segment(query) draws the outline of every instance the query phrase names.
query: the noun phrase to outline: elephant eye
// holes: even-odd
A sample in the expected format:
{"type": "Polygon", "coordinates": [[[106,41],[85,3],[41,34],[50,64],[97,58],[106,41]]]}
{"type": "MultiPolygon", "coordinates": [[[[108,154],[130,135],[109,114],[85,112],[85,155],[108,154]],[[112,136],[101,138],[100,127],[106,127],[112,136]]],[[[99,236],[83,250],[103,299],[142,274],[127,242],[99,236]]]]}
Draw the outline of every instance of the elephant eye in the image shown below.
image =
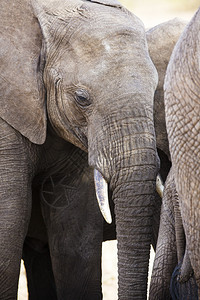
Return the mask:
{"type": "Polygon", "coordinates": [[[78,104],[79,105],[83,107],[89,106],[91,103],[89,95],[87,91],[80,89],[75,92],[75,97],[76,101],[78,104]]]}

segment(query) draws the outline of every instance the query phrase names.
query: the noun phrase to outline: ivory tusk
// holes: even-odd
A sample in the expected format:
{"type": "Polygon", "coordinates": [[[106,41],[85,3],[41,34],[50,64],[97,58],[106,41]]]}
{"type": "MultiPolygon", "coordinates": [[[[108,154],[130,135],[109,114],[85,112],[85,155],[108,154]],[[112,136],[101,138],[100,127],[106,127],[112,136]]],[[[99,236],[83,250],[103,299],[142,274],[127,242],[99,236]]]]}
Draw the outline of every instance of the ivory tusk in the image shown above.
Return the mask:
{"type": "Polygon", "coordinates": [[[94,178],[96,194],[98,203],[102,214],[107,223],[112,223],[112,219],[109,205],[108,194],[108,185],[106,181],[98,170],[94,169],[94,178]]]}
{"type": "Polygon", "coordinates": [[[164,187],[160,174],[158,174],[156,178],[156,188],[157,192],[162,199],[163,197],[163,193],[164,187]]]}

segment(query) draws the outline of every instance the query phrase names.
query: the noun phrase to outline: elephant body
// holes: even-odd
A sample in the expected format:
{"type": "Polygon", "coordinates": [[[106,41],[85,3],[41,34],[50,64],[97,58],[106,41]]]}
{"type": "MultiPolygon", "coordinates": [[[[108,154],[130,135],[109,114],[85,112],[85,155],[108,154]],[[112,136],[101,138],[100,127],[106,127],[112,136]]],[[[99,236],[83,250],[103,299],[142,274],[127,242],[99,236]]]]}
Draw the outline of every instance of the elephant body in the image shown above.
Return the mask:
{"type": "MultiPolygon", "coordinates": [[[[109,200],[115,203],[116,232],[118,243],[119,299],[144,299],[146,294],[149,254],[152,232],[152,214],[154,203],[155,180],[158,169],[158,161],[153,120],[153,97],[157,82],[157,73],[148,53],[145,31],[141,21],[115,1],[111,0],[86,1],[78,0],[69,1],[53,0],[18,0],[14,2],[2,0],[0,15],[1,42],[0,115],[0,168],[1,172],[0,191],[0,300],[16,299],[20,260],[23,255],[28,273],[28,287],[41,286],[43,275],[46,279],[45,267],[50,270],[48,282],[52,283],[52,288],[45,297],[80,299],[101,299],[100,280],[100,262],[103,222],[94,201],[94,194],[93,168],[98,178],[95,183],[100,189],[96,188],[101,209],[106,218],[110,220],[109,210],[105,206],[108,200],[101,192],[101,186],[109,187],[109,200]],[[33,270],[38,267],[37,260],[43,262],[44,268],[39,270],[42,279],[35,278],[33,270]],[[42,205],[43,225],[38,202],[42,205]]],[[[38,299],[37,293],[31,296],[38,299]]]]}
{"type": "Polygon", "coordinates": [[[200,263],[199,242],[199,217],[200,213],[199,204],[199,140],[199,58],[199,24],[200,10],[198,10],[184,31],[175,47],[168,66],[165,81],[165,101],[166,121],[169,140],[170,151],[172,160],[175,182],[179,198],[179,203],[183,221],[183,225],[186,237],[186,246],[198,287],[198,294],[200,287],[200,274],[199,267],[200,263]]]}
{"type": "MultiPolygon", "coordinates": [[[[172,274],[178,262],[181,263],[182,260],[185,253],[185,245],[184,243],[185,237],[179,210],[178,197],[174,181],[173,172],[171,169],[171,160],[169,148],[169,144],[166,127],[164,97],[164,80],[167,68],[173,49],[181,34],[184,30],[186,26],[186,22],[178,19],[174,19],[160,24],[147,31],[147,38],[150,55],[159,75],[159,80],[154,99],[154,120],[156,136],[156,143],[160,160],[160,173],[162,178],[165,183],[165,189],[160,218],[158,217],[155,218],[158,223],[160,219],[159,228],[160,226],[156,250],[154,265],[151,280],[149,299],[171,299],[170,290],[170,282],[172,274]]],[[[192,294],[187,285],[180,285],[180,292],[187,292],[187,295],[192,294]]],[[[157,200],[155,207],[159,208],[159,203],[157,200]]],[[[190,275],[190,271],[184,270],[184,272],[190,275]]]]}

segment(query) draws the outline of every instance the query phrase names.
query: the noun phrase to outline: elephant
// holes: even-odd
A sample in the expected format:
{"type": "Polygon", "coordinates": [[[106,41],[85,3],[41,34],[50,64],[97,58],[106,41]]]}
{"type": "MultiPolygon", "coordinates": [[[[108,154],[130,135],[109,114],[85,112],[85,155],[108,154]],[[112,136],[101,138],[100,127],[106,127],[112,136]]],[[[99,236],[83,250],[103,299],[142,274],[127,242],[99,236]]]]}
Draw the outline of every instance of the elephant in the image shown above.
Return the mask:
{"type": "Polygon", "coordinates": [[[199,182],[198,178],[199,170],[199,83],[199,25],[200,9],[198,9],[180,37],[173,51],[167,70],[164,85],[166,124],[168,134],[169,144],[176,188],[178,193],[180,209],[186,238],[186,246],[191,263],[198,288],[198,295],[200,290],[200,259],[199,246],[200,242],[199,237],[199,217],[200,213],[199,204],[199,182]]]}
{"type": "MultiPolygon", "coordinates": [[[[152,60],[157,70],[158,74],[158,84],[154,96],[154,124],[156,136],[156,142],[157,150],[160,160],[160,167],[159,172],[161,176],[163,183],[165,182],[168,174],[171,167],[171,160],[169,151],[169,147],[167,134],[164,110],[164,92],[163,87],[166,70],[171,54],[177,40],[187,23],[186,21],[176,18],[157,25],[147,30],[146,34],[148,45],[149,53],[152,60]]],[[[155,199],[155,205],[153,219],[154,217],[154,241],[152,244],[155,251],[156,247],[157,239],[160,221],[161,198],[156,194],[155,199]]]]}
{"type": "MultiPolygon", "coordinates": [[[[159,76],[159,83],[156,89],[154,100],[154,118],[157,141],[157,149],[159,154],[161,165],[160,171],[162,179],[165,181],[171,165],[169,158],[168,141],[166,132],[165,119],[163,113],[164,109],[163,88],[164,76],[172,49],[181,32],[185,26],[186,22],[176,19],[158,25],[152,29],[148,30],[146,34],[150,56],[157,69],[159,76]],[[166,34],[171,37],[167,44],[163,42],[166,41],[166,34]]],[[[40,295],[41,299],[49,298],[49,292],[55,294],[55,287],[53,276],[37,276],[45,270],[45,274],[52,274],[48,248],[47,246],[45,251],[39,251],[38,246],[35,241],[35,228],[44,234],[45,230],[41,225],[43,221],[39,221],[39,229],[36,225],[34,220],[37,220],[37,225],[41,213],[34,214],[35,211],[39,212],[39,208],[35,205],[39,202],[34,200],[31,220],[27,237],[25,241],[23,256],[26,268],[28,281],[29,293],[32,298],[34,294],[37,300],[40,295]],[[42,282],[38,282],[38,278],[42,278],[42,282]],[[44,292],[43,294],[39,293],[40,289],[44,292]],[[49,281],[43,279],[45,278],[49,279],[49,281]],[[41,284],[43,284],[42,289],[41,284]]],[[[160,217],[160,211],[161,201],[160,197],[156,194],[156,200],[153,212],[153,233],[151,242],[155,250],[156,246],[160,217]]],[[[115,226],[115,222],[112,222],[112,225],[107,225],[104,220],[103,229],[103,240],[110,240],[116,238],[115,226]]],[[[69,236],[69,226],[66,222],[69,208],[66,207],[64,222],[61,223],[65,229],[66,233],[61,235],[60,240],[67,235],[69,236]]],[[[55,210],[55,207],[49,206],[46,201],[42,201],[43,210],[55,210]]],[[[64,209],[65,198],[65,194],[63,192],[61,200],[63,204],[61,209],[64,209]]],[[[57,219],[60,219],[60,213],[63,218],[63,211],[59,210],[57,212],[57,219]]],[[[38,237],[36,234],[37,240],[46,241],[48,237],[38,237]]],[[[41,174],[38,174],[36,182],[42,182],[41,174]]],[[[38,196],[34,184],[33,191],[33,197],[38,196]]],[[[51,226],[50,218],[44,217],[50,223],[45,227],[49,228],[51,226]]],[[[92,176],[91,176],[90,188],[94,190],[92,186],[92,176]]],[[[115,219],[113,208],[112,206],[112,218],[115,219]]],[[[68,238],[73,240],[73,235],[68,238]]],[[[110,205],[114,205],[112,201],[110,201],[110,205]]],[[[66,263],[65,269],[67,269],[68,263],[66,263]]],[[[100,287],[100,274],[99,276],[99,285],[100,287]]],[[[47,242],[43,243],[46,247],[47,242]]],[[[63,249],[67,246],[63,245],[63,249]]],[[[86,200],[90,199],[88,196],[86,200]]],[[[83,203],[84,199],[81,200],[83,203]]]]}
{"type": "MultiPolygon", "coordinates": [[[[154,99],[154,123],[156,135],[156,144],[159,154],[162,152],[171,160],[170,155],[168,138],[167,134],[165,117],[164,98],[164,92],[163,87],[164,83],[164,79],[166,72],[167,66],[169,62],[172,51],[180,35],[183,31],[188,22],[175,17],[174,19],[161,23],[149,29],[146,33],[148,45],[149,53],[152,60],[157,70],[158,74],[158,85],[155,92],[154,99]]],[[[161,168],[162,176],[165,182],[168,172],[168,171],[163,174],[165,168],[161,168]]]]}
{"type": "MultiPolygon", "coordinates": [[[[94,171],[95,189],[101,210],[106,220],[110,223],[111,217],[107,202],[112,201],[115,206],[116,234],[118,243],[119,299],[144,299],[146,294],[148,266],[152,227],[152,215],[156,177],[159,165],[153,120],[153,98],[158,79],[156,70],[149,56],[144,25],[139,19],[114,0],[28,0],[2,0],[0,13],[1,45],[0,60],[1,64],[0,94],[1,98],[0,119],[1,142],[0,147],[0,168],[1,172],[0,191],[0,258],[0,299],[16,299],[20,261],[22,254],[29,274],[35,265],[32,257],[48,266],[52,263],[52,271],[49,275],[49,281],[54,280],[55,284],[49,294],[60,299],[102,299],[99,283],[100,259],[94,261],[94,257],[100,258],[102,235],[102,216],[98,213],[91,214],[97,205],[93,203],[94,189],[90,189],[91,175],[94,171]],[[39,214],[37,202],[41,199],[44,224],[40,224],[33,216],[39,214]],[[82,239],[70,239],[71,231],[81,235],[82,239]],[[29,247],[34,251],[39,250],[42,256],[31,256],[29,247]],[[66,271],[66,267],[65,259],[70,263],[66,271]],[[62,203],[63,193],[67,202],[62,203]],[[48,241],[49,249],[45,249],[48,241]]],[[[40,268],[41,276],[48,276],[40,268]]],[[[29,279],[29,286],[36,284],[29,279]]]]}
{"type": "MultiPolygon", "coordinates": [[[[159,171],[164,182],[166,181],[165,187],[166,191],[164,195],[160,219],[156,215],[156,221],[161,223],[157,226],[160,227],[157,244],[154,265],[151,279],[149,299],[170,299],[170,282],[173,271],[177,263],[177,255],[180,262],[185,252],[185,249],[183,245],[176,247],[176,232],[175,227],[181,228],[182,224],[180,221],[175,223],[175,213],[172,213],[174,206],[177,207],[176,192],[173,182],[173,178],[171,168],[171,160],[169,148],[169,144],[166,127],[164,100],[164,90],[163,88],[165,75],[172,51],[181,34],[186,26],[187,22],[176,18],[163,23],[162,23],[154,27],[147,31],[147,38],[150,56],[158,72],[159,78],[158,86],[155,93],[154,100],[154,120],[156,136],[156,142],[161,164],[159,171]]],[[[155,206],[158,211],[159,205],[158,199],[155,206]]],[[[184,233],[178,235],[184,239],[184,233]]],[[[176,219],[180,220],[179,215],[176,219]]]]}

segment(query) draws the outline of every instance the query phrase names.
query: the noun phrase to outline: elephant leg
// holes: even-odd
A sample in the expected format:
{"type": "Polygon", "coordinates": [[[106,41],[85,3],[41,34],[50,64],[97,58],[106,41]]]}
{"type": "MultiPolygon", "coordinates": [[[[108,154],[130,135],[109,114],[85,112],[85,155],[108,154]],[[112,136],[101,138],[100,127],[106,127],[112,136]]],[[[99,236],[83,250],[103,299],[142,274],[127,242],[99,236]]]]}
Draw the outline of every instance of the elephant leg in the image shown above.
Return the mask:
{"type": "Polygon", "coordinates": [[[73,182],[67,178],[63,178],[59,181],[57,176],[48,178],[43,185],[42,199],[42,210],[47,229],[49,243],[53,269],[57,291],[58,299],[102,300],[101,283],[101,251],[103,235],[103,220],[99,210],[95,196],[94,188],[87,177],[78,175],[73,182]]]}
{"type": "Polygon", "coordinates": [[[23,249],[23,259],[25,264],[28,286],[29,300],[57,300],[56,290],[53,273],[50,255],[48,245],[30,238],[26,238],[23,249]]]}
{"type": "Polygon", "coordinates": [[[28,231],[24,244],[23,251],[23,258],[26,270],[28,286],[29,300],[56,300],[57,298],[54,276],[53,277],[52,265],[49,250],[47,234],[41,210],[40,195],[40,185],[33,180],[32,187],[32,208],[28,231]]]}
{"type": "Polygon", "coordinates": [[[174,215],[173,198],[176,191],[172,184],[173,176],[169,174],[166,181],[161,210],[160,224],[157,245],[156,249],[156,253],[151,281],[150,288],[150,294],[149,299],[155,300],[166,299],[170,299],[170,281],[172,273],[177,263],[177,256],[176,241],[175,226],[174,215]]]}
{"type": "Polygon", "coordinates": [[[18,133],[14,129],[1,119],[0,120],[0,168],[1,172],[0,177],[0,300],[12,300],[17,299],[17,292],[20,267],[20,263],[22,255],[22,250],[24,241],[27,231],[31,208],[31,180],[33,171],[28,152],[30,148],[29,142],[18,133]]]}

